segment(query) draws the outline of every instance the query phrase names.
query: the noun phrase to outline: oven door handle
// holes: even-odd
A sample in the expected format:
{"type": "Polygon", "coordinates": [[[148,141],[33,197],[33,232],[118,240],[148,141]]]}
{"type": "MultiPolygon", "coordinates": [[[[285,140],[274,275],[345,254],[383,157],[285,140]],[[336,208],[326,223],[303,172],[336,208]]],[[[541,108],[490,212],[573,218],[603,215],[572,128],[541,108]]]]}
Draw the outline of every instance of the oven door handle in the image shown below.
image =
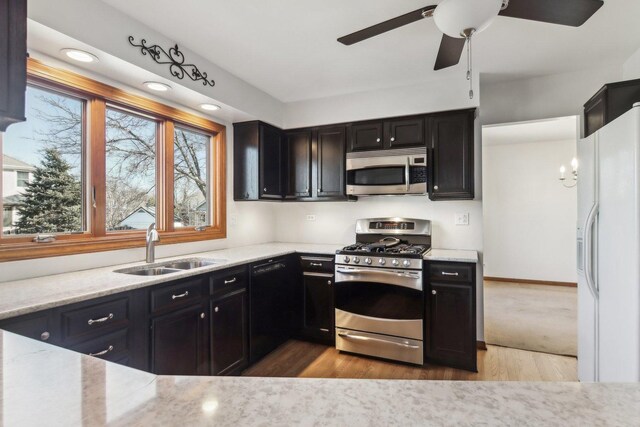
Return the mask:
{"type": "Polygon", "coordinates": [[[350,275],[365,275],[369,274],[376,275],[385,275],[397,277],[408,278],[417,280],[421,278],[417,274],[413,275],[408,272],[394,272],[382,270],[373,272],[374,271],[362,270],[344,270],[339,268],[335,271],[338,273],[350,275]]]}
{"type": "Polygon", "coordinates": [[[415,349],[419,349],[420,346],[409,344],[408,342],[402,343],[371,337],[350,334],[348,333],[341,332],[337,334],[341,337],[341,338],[360,341],[371,341],[378,342],[386,344],[390,344],[398,346],[405,348],[415,349]]]}

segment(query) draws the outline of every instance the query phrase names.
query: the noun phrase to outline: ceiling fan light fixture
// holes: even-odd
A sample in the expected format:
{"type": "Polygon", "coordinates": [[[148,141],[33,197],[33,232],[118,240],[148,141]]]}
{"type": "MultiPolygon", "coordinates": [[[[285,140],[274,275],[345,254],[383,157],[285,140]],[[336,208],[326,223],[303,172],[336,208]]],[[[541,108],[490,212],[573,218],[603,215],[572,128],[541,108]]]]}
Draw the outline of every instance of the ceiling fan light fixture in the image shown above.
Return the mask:
{"type": "Polygon", "coordinates": [[[459,38],[466,38],[464,33],[473,30],[477,33],[487,28],[498,15],[503,5],[503,0],[443,0],[436,8],[433,15],[434,21],[439,30],[450,37],[459,38]]]}

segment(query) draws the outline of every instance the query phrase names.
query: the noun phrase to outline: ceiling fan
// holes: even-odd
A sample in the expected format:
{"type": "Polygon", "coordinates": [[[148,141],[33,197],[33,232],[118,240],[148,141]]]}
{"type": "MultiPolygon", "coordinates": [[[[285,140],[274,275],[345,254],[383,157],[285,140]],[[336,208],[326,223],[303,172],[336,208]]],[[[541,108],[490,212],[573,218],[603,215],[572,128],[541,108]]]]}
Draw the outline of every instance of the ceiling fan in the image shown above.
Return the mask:
{"type": "MultiPolygon", "coordinates": [[[[604,3],[602,0],[444,0],[437,5],[426,6],[422,8],[374,25],[337,39],[341,44],[351,45],[428,17],[433,17],[436,25],[443,34],[434,69],[438,70],[458,64],[466,43],[468,62],[467,76],[472,88],[471,51],[472,36],[487,28],[498,15],[507,17],[518,18],[555,24],[578,27],[585,23],[604,3]]],[[[473,98],[473,91],[470,89],[470,97],[473,98]]]]}

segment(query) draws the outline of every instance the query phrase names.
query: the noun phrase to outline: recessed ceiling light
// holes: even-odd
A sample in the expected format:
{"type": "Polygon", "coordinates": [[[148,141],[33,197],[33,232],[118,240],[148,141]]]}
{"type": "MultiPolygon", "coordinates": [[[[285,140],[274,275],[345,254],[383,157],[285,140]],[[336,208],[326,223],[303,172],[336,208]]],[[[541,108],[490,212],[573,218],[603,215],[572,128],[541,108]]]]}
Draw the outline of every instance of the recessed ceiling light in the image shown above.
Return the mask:
{"type": "Polygon", "coordinates": [[[172,88],[168,85],[163,83],[151,81],[144,82],[144,84],[148,89],[150,89],[156,91],[160,91],[162,92],[167,91],[172,88]]]}
{"type": "Polygon", "coordinates": [[[219,110],[222,108],[218,105],[207,103],[202,103],[204,104],[200,104],[200,108],[207,111],[214,111],[219,110]]]}
{"type": "Polygon", "coordinates": [[[97,56],[85,51],[76,49],[66,48],[60,51],[69,58],[79,62],[89,63],[93,62],[97,62],[99,60],[97,56]]]}

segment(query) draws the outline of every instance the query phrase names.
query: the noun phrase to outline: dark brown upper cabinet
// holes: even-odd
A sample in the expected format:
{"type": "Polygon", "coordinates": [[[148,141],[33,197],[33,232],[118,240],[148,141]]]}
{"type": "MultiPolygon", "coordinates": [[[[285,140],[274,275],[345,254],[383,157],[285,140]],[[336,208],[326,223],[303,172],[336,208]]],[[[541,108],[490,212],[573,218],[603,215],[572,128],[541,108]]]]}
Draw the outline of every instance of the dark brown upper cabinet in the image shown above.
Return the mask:
{"type": "Polygon", "coordinates": [[[285,146],[283,135],[281,130],[268,124],[257,121],[234,124],[234,200],[283,199],[285,179],[282,172],[286,170],[285,146]]]}
{"type": "Polygon", "coordinates": [[[27,0],[0,0],[0,132],[4,132],[10,124],[25,121],[25,97],[27,72],[26,68],[27,58],[27,0]]]}
{"type": "Polygon", "coordinates": [[[317,179],[316,194],[318,198],[337,197],[345,197],[345,144],[346,130],[345,126],[329,126],[319,128],[315,131],[316,151],[316,171],[317,179]]]}
{"type": "Polygon", "coordinates": [[[422,117],[414,118],[398,119],[384,122],[384,142],[385,146],[391,149],[413,147],[425,146],[425,138],[424,125],[425,119],[422,117]]]}
{"type": "Polygon", "coordinates": [[[381,149],[383,148],[383,124],[382,121],[359,123],[351,125],[349,135],[349,152],[358,151],[367,151],[381,149]]]}
{"type": "Polygon", "coordinates": [[[635,103],[640,102],[640,79],[636,79],[614,83],[610,83],[603,86],[584,106],[584,137],[588,136],[620,116],[631,109],[635,103]]]}
{"type": "Polygon", "coordinates": [[[428,168],[431,172],[431,179],[428,184],[430,199],[435,200],[462,200],[474,198],[474,129],[475,109],[434,114],[429,117],[429,147],[430,151],[428,168]]]}
{"type": "Polygon", "coordinates": [[[308,129],[292,131],[285,132],[285,142],[288,161],[288,176],[286,192],[286,199],[311,197],[312,193],[311,191],[312,151],[312,132],[308,129]]]}

